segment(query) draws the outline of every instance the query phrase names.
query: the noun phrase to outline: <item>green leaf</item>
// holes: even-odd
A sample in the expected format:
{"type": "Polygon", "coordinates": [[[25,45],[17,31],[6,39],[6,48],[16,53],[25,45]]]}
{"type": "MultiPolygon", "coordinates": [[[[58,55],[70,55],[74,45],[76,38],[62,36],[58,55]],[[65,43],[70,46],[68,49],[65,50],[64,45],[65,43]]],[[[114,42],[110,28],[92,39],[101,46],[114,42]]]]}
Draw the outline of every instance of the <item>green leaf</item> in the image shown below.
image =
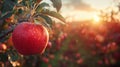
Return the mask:
{"type": "Polygon", "coordinates": [[[1,17],[0,15],[0,20],[3,19],[5,19],[9,17],[13,14],[13,11],[8,11],[10,12],[2,13],[1,17]]]}
{"type": "Polygon", "coordinates": [[[0,42],[4,42],[8,39],[11,34],[11,32],[12,32],[14,28],[13,27],[7,30],[1,31],[0,32],[0,42]]]}
{"type": "Polygon", "coordinates": [[[17,3],[19,1],[17,0],[11,0],[12,2],[17,3]]]}
{"type": "Polygon", "coordinates": [[[59,13],[54,11],[51,11],[47,9],[46,9],[41,12],[41,13],[54,17],[64,22],[65,22],[65,20],[63,16],[59,13]]]}
{"type": "Polygon", "coordinates": [[[31,10],[31,7],[32,9],[35,3],[35,1],[33,0],[28,0],[28,4],[31,10]]]}
{"type": "Polygon", "coordinates": [[[53,4],[53,5],[56,9],[58,12],[60,10],[62,5],[62,1],[60,0],[51,0],[53,4]]]}
{"type": "MultiPolygon", "coordinates": [[[[7,39],[8,41],[8,39],[10,36],[10,34],[9,34],[4,37],[5,38],[0,39],[0,42],[5,42],[7,39]]],[[[0,38],[2,34],[3,35],[5,34],[1,33],[0,33],[0,38]]]]}
{"type": "Polygon", "coordinates": [[[27,6],[27,2],[24,0],[23,0],[19,3],[22,4],[20,5],[27,6]]]}
{"type": "Polygon", "coordinates": [[[13,54],[15,55],[9,55],[10,58],[8,59],[12,62],[13,62],[17,60],[18,60],[19,56],[16,54],[17,55],[13,54]]]}
{"type": "Polygon", "coordinates": [[[7,62],[8,60],[8,55],[6,53],[2,53],[1,51],[0,56],[0,62],[7,62]]]}
{"type": "Polygon", "coordinates": [[[19,54],[14,50],[10,50],[7,52],[8,56],[8,60],[11,62],[13,62],[19,59],[19,54]]]}
{"type": "Polygon", "coordinates": [[[44,18],[46,22],[52,27],[52,23],[53,25],[52,20],[49,16],[47,16],[42,14],[38,15],[43,18],[43,20],[44,18]]]}
{"type": "Polygon", "coordinates": [[[38,12],[42,12],[40,11],[44,8],[42,7],[49,7],[51,6],[47,3],[43,2],[44,3],[39,4],[36,10],[38,12]]]}
{"type": "Polygon", "coordinates": [[[34,18],[35,23],[37,24],[41,24],[50,30],[51,30],[51,28],[49,24],[47,23],[45,19],[39,16],[40,17],[34,18]]]}
{"type": "Polygon", "coordinates": [[[18,0],[4,0],[1,12],[4,13],[5,13],[9,11],[13,11],[14,6],[16,5],[18,0]]]}
{"type": "Polygon", "coordinates": [[[18,9],[18,14],[22,14],[23,12],[23,10],[22,9],[18,9]]]}
{"type": "Polygon", "coordinates": [[[27,0],[22,0],[19,4],[30,9],[32,6],[33,5],[31,1],[27,0]]]}

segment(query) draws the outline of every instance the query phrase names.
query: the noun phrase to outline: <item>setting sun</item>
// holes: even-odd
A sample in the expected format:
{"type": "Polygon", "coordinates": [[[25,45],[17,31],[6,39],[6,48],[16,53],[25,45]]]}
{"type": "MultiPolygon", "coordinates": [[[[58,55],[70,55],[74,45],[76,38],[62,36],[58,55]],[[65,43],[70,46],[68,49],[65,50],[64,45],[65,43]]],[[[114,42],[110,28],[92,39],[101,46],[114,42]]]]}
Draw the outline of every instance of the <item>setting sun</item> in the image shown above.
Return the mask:
{"type": "Polygon", "coordinates": [[[93,16],[93,21],[97,23],[100,21],[100,18],[96,15],[93,16]]]}

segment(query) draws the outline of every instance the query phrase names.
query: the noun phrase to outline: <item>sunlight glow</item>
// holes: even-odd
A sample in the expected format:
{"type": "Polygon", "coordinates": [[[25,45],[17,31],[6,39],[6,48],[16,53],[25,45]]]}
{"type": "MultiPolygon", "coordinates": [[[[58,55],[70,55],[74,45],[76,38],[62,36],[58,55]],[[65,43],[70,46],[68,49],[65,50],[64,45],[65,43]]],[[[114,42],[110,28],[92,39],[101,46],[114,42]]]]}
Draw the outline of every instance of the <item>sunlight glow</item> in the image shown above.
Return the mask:
{"type": "Polygon", "coordinates": [[[93,16],[93,21],[96,23],[100,22],[100,18],[96,15],[93,16]]]}

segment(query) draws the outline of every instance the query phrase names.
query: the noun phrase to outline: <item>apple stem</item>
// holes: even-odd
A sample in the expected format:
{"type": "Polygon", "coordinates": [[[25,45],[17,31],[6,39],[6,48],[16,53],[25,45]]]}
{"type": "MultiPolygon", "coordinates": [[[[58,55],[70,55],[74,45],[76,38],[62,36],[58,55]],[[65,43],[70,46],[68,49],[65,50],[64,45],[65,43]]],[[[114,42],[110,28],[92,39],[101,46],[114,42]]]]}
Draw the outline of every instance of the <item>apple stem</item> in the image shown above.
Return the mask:
{"type": "Polygon", "coordinates": [[[39,3],[35,3],[33,6],[31,5],[27,8],[29,8],[29,12],[28,10],[29,14],[27,14],[27,20],[30,22],[34,23],[34,21],[33,17],[35,13],[38,6],[39,6],[40,2],[39,3]]]}
{"type": "Polygon", "coordinates": [[[39,2],[38,4],[34,4],[30,9],[30,15],[28,19],[30,22],[34,22],[33,17],[38,6],[39,6],[39,2]]]}

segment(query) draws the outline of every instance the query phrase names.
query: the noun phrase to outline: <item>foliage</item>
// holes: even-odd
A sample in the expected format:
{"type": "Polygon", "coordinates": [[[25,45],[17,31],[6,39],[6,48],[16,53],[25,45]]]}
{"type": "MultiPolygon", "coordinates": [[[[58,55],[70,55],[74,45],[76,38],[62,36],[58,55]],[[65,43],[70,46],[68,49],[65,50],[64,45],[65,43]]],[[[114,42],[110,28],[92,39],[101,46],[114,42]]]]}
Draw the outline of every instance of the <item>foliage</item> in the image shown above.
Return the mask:
{"type": "Polygon", "coordinates": [[[6,65],[6,63],[11,63],[10,66],[17,66],[17,62],[18,64],[19,66],[19,63],[18,63],[19,59],[25,57],[21,55],[17,52],[16,51],[14,47],[13,46],[12,39],[11,35],[14,29],[18,24],[23,22],[24,21],[34,22],[36,24],[41,24],[48,28],[49,29],[51,29],[54,23],[52,17],[53,19],[53,17],[58,19],[61,20],[62,23],[66,22],[65,21],[64,17],[59,13],[60,9],[62,6],[62,1],[60,0],[51,0],[53,7],[57,10],[50,10],[51,6],[50,7],[50,3],[44,2],[44,0],[0,0],[0,45],[2,44],[6,44],[5,46],[9,47],[6,49],[8,50],[3,50],[3,48],[5,47],[1,46],[0,53],[0,59],[1,59],[0,61],[5,63],[2,63],[2,64],[6,65]]]}
{"type": "Polygon", "coordinates": [[[55,11],[54,11],[47,9],[52,7],[48,6],[51,4],[44,2],[40,1],[38,4],[38,0],[2,0],[1,2],[2,4],[0,14],[1,12],[0,17],[0,28],[1,26],[0,31],[1,35],[0,36],[0,42],[4,42],[7,38],[6,37],[8,36],[3,37],[5,36],[3,34],[7,35],[11,34],[7,32],[12,32],[8,30],[12,27],[14,28],[16,26],[12,26],[14,25],[19,23],[23,21],[34,21],[34,23],[37,19],[39,22],[39,23],[43,24],[47,27],[53,26],[52,25],[53,23],[51,18],[53,17],[57,18],[62,21],[65,22],[65,20],[59,12],[61,5],[62,7],[61,2],[61,0],[55,0],[55,3],[54,1],[50,1],[53,2],[53,6],[56,8],[57,12],[55,11]],[[8,27],[9,28],[4,28],[4,27],[8,27]],[[57,6],[56,4],[57,1],[57,6]],[[44,8],[47,7],[49,8],[44,8]]]}

